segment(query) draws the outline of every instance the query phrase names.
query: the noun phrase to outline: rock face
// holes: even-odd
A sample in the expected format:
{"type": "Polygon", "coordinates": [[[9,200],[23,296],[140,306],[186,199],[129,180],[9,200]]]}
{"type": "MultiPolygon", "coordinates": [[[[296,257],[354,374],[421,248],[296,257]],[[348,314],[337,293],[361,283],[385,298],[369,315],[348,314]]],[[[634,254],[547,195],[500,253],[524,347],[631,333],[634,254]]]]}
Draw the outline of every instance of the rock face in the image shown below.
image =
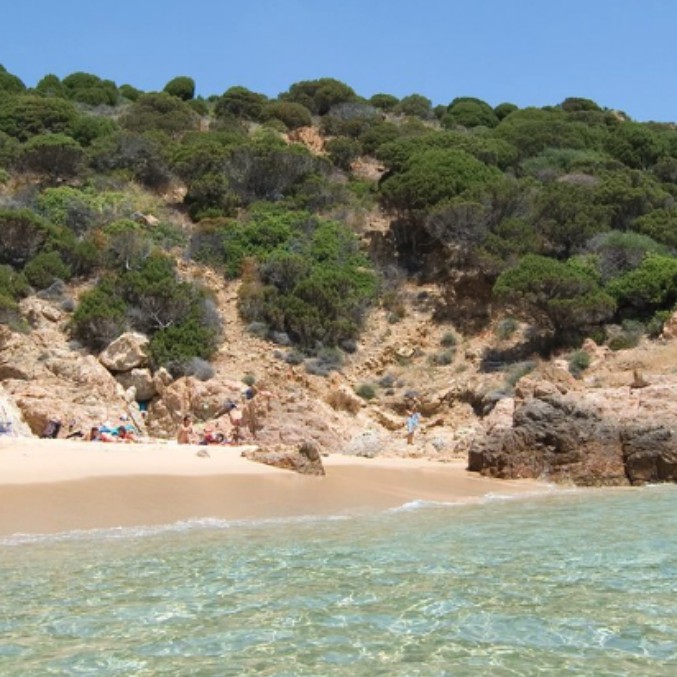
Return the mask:
{"type": "Polygon", "coordinates": [[[294,471],[301,474],[323,476],[325,472],[318,445],[312,441],[305,441],[295,449],[286,448],[246,450],[241,455],[251,460],[273,466],[294,471]]]}
{"type": "Polygon", "coordinates": [[[487,429],[474,440],[469,452],[469,470],[500,478],[543,478],[558,482],[571,482],[578,485],[624,485],[677,480],[677,421],[674,412],[664,406],[669,396],[664,385],[648,386],[641,391],[641,395],[629,388],[610,388],[587,392],[563,392],[552,383],[526,381],[518,391],[510,426],[500,425],[487,429]]]}
{"type": "Polygon", "coordinates": [[[130,332],[121,335],[106,347],[104,351],[99,355],[99,360],[104,367],[110,371],[115,372],[126,372],[138,367],[142,367],[147,363],[148,357],[146,352],[149,340],[146,336],[136,333],[130,332]]]}

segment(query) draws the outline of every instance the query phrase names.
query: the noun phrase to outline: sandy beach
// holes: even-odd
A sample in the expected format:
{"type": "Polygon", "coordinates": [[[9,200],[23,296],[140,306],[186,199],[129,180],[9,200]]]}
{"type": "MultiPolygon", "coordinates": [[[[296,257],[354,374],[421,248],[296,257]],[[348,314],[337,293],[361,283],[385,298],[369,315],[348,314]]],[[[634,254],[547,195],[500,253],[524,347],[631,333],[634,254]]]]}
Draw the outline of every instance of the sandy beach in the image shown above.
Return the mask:
{"type": "Polygon", "coordinates": [[[396,507],[415,500],[450,502],[474,501],[490,493],[509,495],[543,491],[547,485],[529,481],[507,481],[487,479],[465,470],[465,463],[445,464],[416,459],[382,458],[371,459],[334,455],[323,458],[326,477],[310,477],[249,461],[241,456],[242,447],[209,446],[209,458],[196,455],[204,447],[166,443],[122,445],[61,440],[0,438],[0,535],[56,533],[68,530],[167,524],[183,520],[205,518],[240,519],[314,515],[350,514],[396,507]]]}

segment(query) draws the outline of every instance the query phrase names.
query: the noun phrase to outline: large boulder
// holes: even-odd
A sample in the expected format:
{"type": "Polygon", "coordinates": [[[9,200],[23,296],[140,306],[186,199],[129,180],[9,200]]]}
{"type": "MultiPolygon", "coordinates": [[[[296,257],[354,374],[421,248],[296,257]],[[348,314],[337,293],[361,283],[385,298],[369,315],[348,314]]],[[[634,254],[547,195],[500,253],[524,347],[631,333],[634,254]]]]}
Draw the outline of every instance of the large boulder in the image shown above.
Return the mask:
{"type": "Polygon", "coordinates": [[[136,368],[145,366],[148,361],[148,356],[147,352],[149,341],[148,337],[142,334],[132,332],[128,332],[120,336],[111,343],[103,350],[99,356],[100,361],[110,372],[126,372],[136,368]]]}
{"type": "Polygon", "coordinates": [[[135,397],[137,401],[147,401],[153,398],[157,393],[156,383],[150,369],[146,368],[135,368],[128,371],[115,374],[116,381],[126,390],[134,387],[135,393],[135,397]]]}
{"type": "Polygon", "coordinates": [[[246,450],[242,452],[243,456],[253,461],[293,471],[301,474],[323,476],[325,472],[320,453],[319,446],[313,441],[308,440],[293,448],[280,446],[276,448],[246,450]]]}

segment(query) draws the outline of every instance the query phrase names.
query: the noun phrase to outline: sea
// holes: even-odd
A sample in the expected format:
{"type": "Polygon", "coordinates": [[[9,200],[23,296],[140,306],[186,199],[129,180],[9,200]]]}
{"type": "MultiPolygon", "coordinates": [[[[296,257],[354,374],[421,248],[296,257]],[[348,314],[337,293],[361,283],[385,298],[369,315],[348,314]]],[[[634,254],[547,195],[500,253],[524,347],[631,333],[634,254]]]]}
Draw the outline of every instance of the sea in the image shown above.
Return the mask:
{"type": "Polygon", "coordinates": [[[674,677],[677,667],[677,485],[662,485],[639,488],[554,490],[527,496],[490,495],[472,504],[411,503],[379,513],[242,521],[200,520],[158,527],[99,530],[43,536],[18,535],[0,538],[0,673],[1,677],[80,676],[218,676],[225,675],[300,676],[529,676],[556,675],[674,677]]]}

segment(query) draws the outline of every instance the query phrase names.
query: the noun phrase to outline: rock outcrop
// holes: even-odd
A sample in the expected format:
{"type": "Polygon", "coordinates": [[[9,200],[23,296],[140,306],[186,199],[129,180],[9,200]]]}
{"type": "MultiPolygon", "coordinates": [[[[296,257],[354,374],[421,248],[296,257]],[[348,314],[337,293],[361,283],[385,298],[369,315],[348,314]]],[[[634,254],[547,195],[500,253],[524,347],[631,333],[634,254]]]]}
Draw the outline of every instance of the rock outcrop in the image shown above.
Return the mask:
{"type": "Polygon", "coordinates": [[[486,428],[472,443],[468,459],[468,469],[499,478],[541,478],[559,482],[571,482],[577,485],[624,485],[677,480],[677,411],[664,403],[677,395],[677,385],[647,385],[639,393],[630,388],[611,388],[586,391],[567,391],[549,382],[526,380],[517,389],[511,423],[486,428]]]}
{"type": "Polygon", "coordinates": [[[266,449],[243,450],[242,455],[250,460],[284,469],[291,470],[301,474],[323,476],[325,472],[318,445],[312,441],[305,441],[296,448],[282,447],[266,449]]]}

